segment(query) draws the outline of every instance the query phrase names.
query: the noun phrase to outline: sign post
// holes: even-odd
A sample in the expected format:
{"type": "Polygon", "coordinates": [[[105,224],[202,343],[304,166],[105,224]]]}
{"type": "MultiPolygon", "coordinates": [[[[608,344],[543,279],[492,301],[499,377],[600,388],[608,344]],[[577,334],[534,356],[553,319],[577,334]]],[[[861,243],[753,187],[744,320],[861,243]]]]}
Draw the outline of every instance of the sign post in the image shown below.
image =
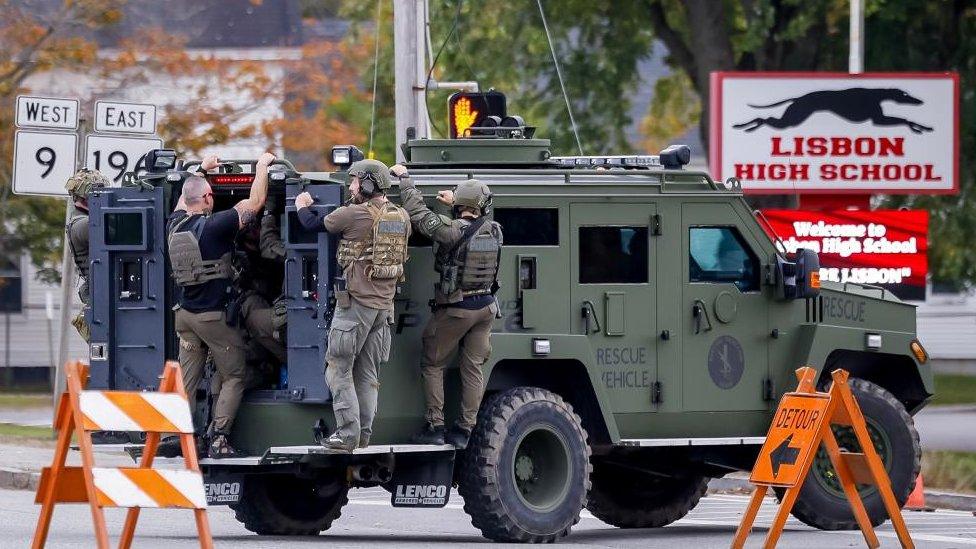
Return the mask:
{"type": "Polygon", "coordinates": [[[839,369],[832,372],[832,384],[828,393],[817,392],[815,387],[816,371],[808,366],[795,371],[799,382],[796,392],[785,394],[777,409],[765,442],[756,461],[750,480],[756,487],[732,544],[732,549],[741,549],[744,545],[766,493],[770,487],[787,488],[764,544],[767,549],[775,547],[812,465],[818,448],[823,443],[851,506],[855,518],[869,547],[876,547],[880,545],[857,489],[857,484],[871,484],[876,486],[903,548],[914,548],[883,464],[875,449],[859,407],[848,385],[848,372],[839,369]],[[862,451],[858,452],[841,451],[832,431],[831,425],[852,427],[862,451]]]}
{"type": "MultiPolygon", "coordinates": [[[[66,197],[65,182],[78,168],[78,149],[80,129],[80,102],[76,99],[42,97],[34,96],[18,96],[16,103],[16,124],[18,128],[26,128],[16,131],[13,171],[13,190],[16,194],[66,197]]],[[[67,342],[72,300],[72,284],[74,277],[74,265],[71,260],[67,239],[64,240],[62,253],[61,310],[59,359],[62,364],[67,360],[68,346],[67,342]]],[[[55,365],[53,384],[55,405],[63,385],[60,373],[55,365]]],[[[66,202],[65,225],[70,218],[72,205],[70,201],[66,202]]]]}

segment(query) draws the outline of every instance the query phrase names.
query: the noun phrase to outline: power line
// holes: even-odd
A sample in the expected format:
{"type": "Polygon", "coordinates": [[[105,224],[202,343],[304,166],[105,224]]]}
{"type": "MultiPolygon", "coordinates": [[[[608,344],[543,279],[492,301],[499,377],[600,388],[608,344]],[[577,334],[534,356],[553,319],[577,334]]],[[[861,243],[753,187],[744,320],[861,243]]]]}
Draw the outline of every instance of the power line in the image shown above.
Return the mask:
{"type": "Polygon", "coordinates": [[[372,90],[372,98],[370,128],[369,134],[368,151],[368,157],[371,159],[375,157],[373,143],[376,113],[378,71],[381,16],[381,12],[382,0],[376,0],[376,7],[375,37],[374,56],[374,72],[372,90]]]}
{"type": "Polygon", "coordinates": [[[541,0],[536,0],[552,57],[561,89],[563,95],[580,156],[584,155],[577,127],[563,79],[559,63],[557,59],[549,29],[541,2],[541,0]]]}

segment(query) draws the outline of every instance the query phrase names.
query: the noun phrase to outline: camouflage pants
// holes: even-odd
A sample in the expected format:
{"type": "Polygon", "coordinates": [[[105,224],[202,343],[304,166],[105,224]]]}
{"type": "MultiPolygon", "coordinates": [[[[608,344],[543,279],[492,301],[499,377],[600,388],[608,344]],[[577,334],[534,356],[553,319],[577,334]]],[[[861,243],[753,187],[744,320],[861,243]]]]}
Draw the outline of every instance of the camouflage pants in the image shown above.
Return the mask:
{"type": "Polygon", "coordinates": [[[81,337],[86,343],[90,343],[90,327],[86,318],[86,313],[90,311],[89,285],[86,279],[82,278],[78,293],[80,301],[82,305],[82,310],[79,314],[72,318],[71,323],[74,326],[81,337]]]}
{"type": "Polygon", "coordinates": [[[194,406],[197,388],[202,378],[209,351],[213,356],[217,379],[213,386],[218,395],[214,406],[212,426],[216,432],[229,434],[249,378],[246,362],[244,341],[240,330],[226,325],[224,311],[214,311],[194,313],[179,308],[175,315],[175,328],[180,340],[179,359],[183,370],[184,386],[189,398],[191,410],[194,406]]]}
{"type": "Polygon", "coordinates": [[[286,351],[284,345],[275,336],[275,331],[272,306],[260,295],[252,292],[242,301],[241,310],[245,325],[251,337],[259,343],[262,347],[275,356],[280,363],[286,363],[286,351]]]}
{"type": "Polygon", "coordinates": [[[426,420],[433,426],[444,426],[444,371],[448,357],[461,345],[459,361],[462,388],[460,417],[456,424],[469,430],[474,427],[484,390],[484,379],[482,368],[491,354],[490,335],[497,308],[496,303],[478,310],[469,310],[451,307],[444,307],[437,309],[425,328],[423,335],[423,352],[421,365],[426,404],[426,420]]]}
{"type": "Polygon", "coordinates": [[[71,323],[76,329],[80,336],[86,343],[90,343],[90,327],[86,320],[84,310],[71,319],[71,323]]]}
{"type": "Polygon", "coordinates": [[[325,377],[332,394],[338,433],[349,450],[368,445],[377,406],[379,384],[378,377],[378,366],[389,359],[391,340],[390,326],[393,311],[369,308],[353,300],[348,308],[337,308],[329,330],[325,377]]]}

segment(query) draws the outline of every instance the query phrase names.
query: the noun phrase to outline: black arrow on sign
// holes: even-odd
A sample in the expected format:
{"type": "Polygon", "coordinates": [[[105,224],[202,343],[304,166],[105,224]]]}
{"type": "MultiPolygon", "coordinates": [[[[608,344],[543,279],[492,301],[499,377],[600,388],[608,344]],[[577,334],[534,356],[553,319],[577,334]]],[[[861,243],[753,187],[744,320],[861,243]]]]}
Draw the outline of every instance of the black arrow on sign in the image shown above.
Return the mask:
{"type": "Polygon", "coordinates": [[[778,471],[782,465],[791,465],[795,464],[800,450],[799,448],[789,447],[793,436],[791,433],[787,438],[782,441],[770,454],[770,462],[774,478],[778,476],[778,471]]]}

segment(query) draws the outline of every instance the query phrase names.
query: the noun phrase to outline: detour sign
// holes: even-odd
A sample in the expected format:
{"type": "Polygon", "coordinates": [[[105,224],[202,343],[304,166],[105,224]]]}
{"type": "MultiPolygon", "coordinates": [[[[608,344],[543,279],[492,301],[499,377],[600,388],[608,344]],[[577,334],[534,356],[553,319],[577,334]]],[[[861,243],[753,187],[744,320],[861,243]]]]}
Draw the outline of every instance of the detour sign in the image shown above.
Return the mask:
{"type": "Polygon", "coordinates": [[[750,478],[753,484],[783,487],[793,487],[801,481],[802,465],[808,461],[809,454],[816,451],[817,445],[813,441],[820,432],[821,426],[827,415],[827,409],[830,399],[824,394],[789,393],[784,396],[779,405],[750,478]]]}
{"type": "Polygon", "coordinates": [[[764,444],[754,466],[750,480],[756,487],[731,545],[732,549],[743,548],[769,487],[785,488],[779,508],[769,529],[764,547],[770,549],[775,547],[812,465],[817,450],[823,445],[850,505],[853,515],[861,529],[866,543],[871,548],[881,546],[857,489],[857,484],[870,484],[876,487],[903,549],[915,549],[905,524],[883,463],[874,448],[862,412],[848,385],[848,372],[838,369],[831,373],[832,383],[828,392],[817,392],[815,385],[817,371],[807,366],[795,371],[799,382],[795,392],[785,394],[778,406],[764,444]],[[851,427],[861,451],[842,450],[830,429],[833,425],[851,427]]]}

